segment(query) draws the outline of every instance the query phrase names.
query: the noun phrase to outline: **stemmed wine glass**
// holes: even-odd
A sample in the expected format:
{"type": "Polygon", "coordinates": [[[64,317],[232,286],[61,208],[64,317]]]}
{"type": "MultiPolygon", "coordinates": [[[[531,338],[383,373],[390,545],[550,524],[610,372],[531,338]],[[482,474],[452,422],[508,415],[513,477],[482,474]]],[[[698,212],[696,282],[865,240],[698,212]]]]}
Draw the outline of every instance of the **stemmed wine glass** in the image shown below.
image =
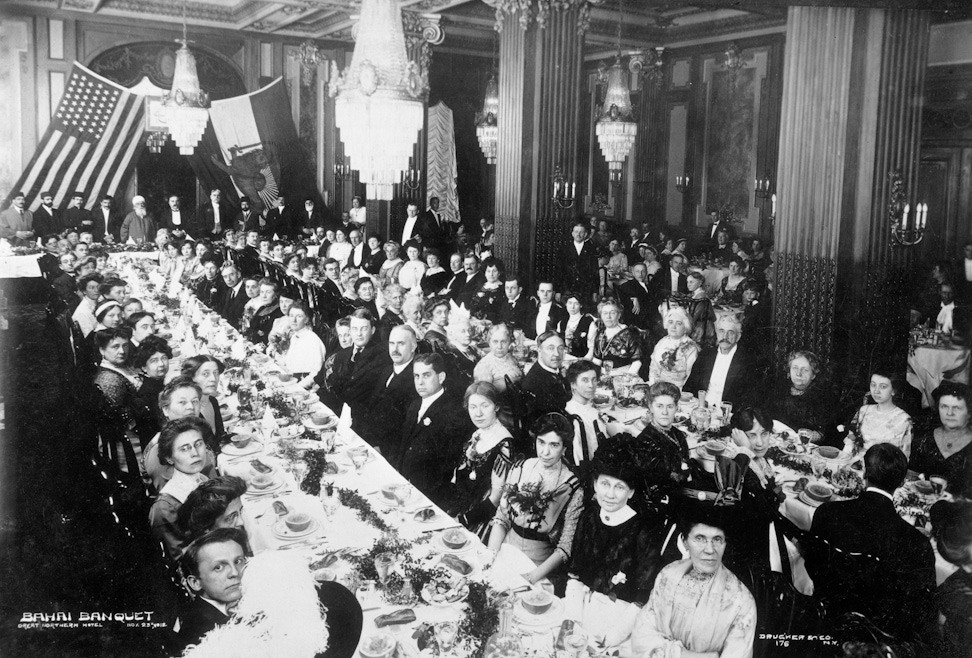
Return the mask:
{"type": "Polygon", "coordinates": [[[367,462],[369,456],[368,449],[363,447],[353,447],[348,452],[357,474],[361,475],[364,466],[367,462]]]}
{"type": "Polygon", "coordinates": [[[412,488],[410,484],[406,483],[402,483],[394,486],[392,490],[393,495],[396,502],[400,517],[401,524],[406,522],[405,507],[407,502],[410,498],[412,493],[412,488]]]}

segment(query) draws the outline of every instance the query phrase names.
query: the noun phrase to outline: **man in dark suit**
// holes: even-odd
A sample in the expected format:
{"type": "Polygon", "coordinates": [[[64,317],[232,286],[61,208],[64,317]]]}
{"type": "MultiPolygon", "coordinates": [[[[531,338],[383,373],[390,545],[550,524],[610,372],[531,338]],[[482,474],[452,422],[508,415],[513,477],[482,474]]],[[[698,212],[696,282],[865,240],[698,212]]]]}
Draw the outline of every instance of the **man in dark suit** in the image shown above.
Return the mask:
{"type": "Polygon", "coordinates": [[[539,281],[537,288],[537,306],[533,308],[525,333],[530,338],[534,338],[548,331],[556,329],[562,321],[567,319],[568,314],[565,308],[554,299],[555,295],[554,283],[550,281],[539,281]]]}
{"type": "Polygon", "coordinates": [[[271,235],[275,234],[282,238],[287,237],[292,235],[294,229],[295,219],[295,208],[287,205],[287,199],[282,193],[277,200],[277,207],[273,208],[268,211],[266,216],[267,232],[271,235]]]}
{"type": "Polygon", "coordinates": [[[810,539],[803,546],[807,570],[814,583],[814,597],[825,602],[829,615],[834,619],[849,611],[861,612],[883,630],[903,641],[912,640],[934,625],[935,613],[933,598],[936,583],[935,558],[929,541],[914,527],[898,515],[893,504],[893,492],[904,483],[909,461],[899,448],[888,442],[871,446],[864,456],[866,491],[854,500],[824,503],[813,514],[810,539]]]}
{"type": "Polygon", "coordinates": [[[304,204],[304,209],[300,212],[293,228],[294,238],[310,237],[316,228],[324,226],[324,219],[320,211],[315,208],[315,202],[313,198],[306,198],[304,204]]]}
{"type": "Polygon", "coordinates": [[[348,259],[348,265],[357,268],[361,268],[365,258],[365,246],[362,241],[362,235],[360,229],[351,229],[348,235],[348,239],[352,246],[352,250],[348,259]]]}
{"type": "Polygon", "coordinates": [[[229,621],[232,611],[242,597],[241,579],[246,560],[245,550],[246,538],[242,530],[235,528],[219,528],[204,535],[189,545],[182,558],[183,569],[189,574],[185,581],[196,596],[179,620],[178,644],[182,646],[198,643],[205,634],[229,621]]]}
{"type": "Polygon", "coordinates": [[[421,399],[413,401],[406,412],[401,444],[402,456],[399,466],[399,473],[440,507],[448,508],[453,505],[452,477],[461,457],[461,445],[475,429],[458,399],[445,393],[443,386],[446,377],[442,355],[433,353],[416,356],[413,362],[413,376],[416,390],[421,399]]]}
{"type": "Polygon", "coordinates": [[[522,294],[523,290],[517,277],[511,275],[506,278],[504,287],[506,298],[500,308],[499,315],[500,321],[505,323],[512,329],[518,329],[528,334],[530,330],[530,320],[534,311],[533,305],[529,299],[522,294]]]}
{"type": "MultiPolygon", "coordinates": [[[[43,191],[40,196],[42,204],[33,215],[33,229],[36,236],[42,237],[61,231],[60,214],[58,210],[53,207],[53,195],[48,191],[43,191]]],[[[95,241],[99,241],[95,235],[95,241]]]]}
{"type": "Polygon", "coordinates": [[[485,282],[485,273],[479,270],[480,264],[479,258],[470,252],[463,259],[463,266],[465,278],[458,292],[455,300],[457,304],[464,306],[468,310],[470,306],[472,298],[485,282]]]}
{"type": "Polygon", "coordinates": [[[217,188],[212,188],[209,200],[200,207],[197,218],[196,231],[193,237],[197,239],[208,238],[219,242],[224,231],[232,227],[233,220],[230,206],[221,200],[221,191],[217,188]]]}
{"type": "Polygon", "coordinates": [[[710,405],[717,405],[721,402],[732,403],[734,410],[748,404],[755,404],[757,392],[761,390],[760,375],[751,355],[745,350],[738,346],[742,333],[741,323],[735,314],[723,314],[715,323],[717,347],[703,349],[694,365],[690,376],[683,388],[686,391],[706,391],[705,402],[710,405]]]}
{"type": "Polygon", "coordinates": [[[112,207],[113,203],[113,197],[109,195],[105,195],[100,199],[99,207],[92,212],[94,237],[95,241],[102,242],[119,242],[121,229],[124,218],[120,213],[114,211],[112,207]]]}
{"type": "Polygon", "coordinates": [[[450,254],[450,269],[452,276],[446,287],[449,291],[447,296],[455,302],[465,282],[466,274],[463,265],[463,258],[461,254],[457,253],[450,254]]]}
{"type": "Polygon", "coordinates": [[[240,212],[236,217],[234,221],[235,229],[239,231],[255,231],[259,234],[263,233],[266,227],[266,223],[265,219],[252,209],[250,199],[245,195],[240,197],[240,212]]]}
{"type": "Polygon", "coordinates": [[[250,300],[245,291],[240,269],[234,263],[228,262],[223,265],[221,272],[224,286],[219,293],[216,302],[216,309],[225,320],[238,329],[244,310],[245,305],[250,300]]]}
{"type": "Polygon", "coordinates": [[[429,207],[418,224],[417,231],[422,238],[422,242],[424,246],[438,249],[440,253],[448,253],[450,244],[450,232],[447,221],[439,210],[439,199],[434,196],[429,199],[429,207]]]}
{"type": "Polygon", "coordinates": [[[80,299],[77,289],[76,278],[74,272],[77,259],[74,253],[68,252],[59,256],[59,263],[60,273],[52,280],[52,285],[58,297],[72,313],[79,303],[80,299]]]}
{"type": "Polygon", "coordinates": [[[380,378],[390,360],[388,351],[377,339],[375,319],[367,309],[358,309],[351,313],[350,324],[352,345],[339,351],[335,357],[332,371],[328,377],[323,368],[319,374],[317,380],[318,384],[323,384],[343,402],[351,409],[352,428],[360,434],[361,428],[365,427],[372,410],[370,402],[380,383],[380,378]]]}
{"type": "Polygon", "coordinates": [[[562,248],[558,262],[559,269],[558,284],[557,288],[561,293],[568,292],[579,294],[586,304],[592,302],[598,286],[598,264],[594,246],[587,240],[588,234],[588,226],[583,222],[577,222],[572,229],[572,241],[562,248]]]}
{"type": "Polygon", "coordinates": [[[718,218],[717,214],[713,213],[712,221],[708,229],[706,237],[708,242],[714,247],[717,242],[717,236],[720,231],[726,231],[726,243],[736,239],[736,233],[732,224],[727,221],[718,218]]]}
{"type": "Polygon", "coordinates": [[[193,218],[191,214],[181,207],[181,198],[177,195],[170,195],[167,200],[168,207],[161,213],[159,227],[168,229],[171,235],[175,238],[180,240],[184,239],[187,233],[193,226],[193,218]]]}
{"type": "Polygon", "coordinates": [[[65,230],[70,228],[74,228],[79,230],[83,227],[90,227],[93,223],[89,212],[83,206],[84,194],[80,191],[74,191],[71,195],[68,207],[61,215],[61,229],[65,230]]]}
{"type": "Polygon", "coordinates": [[[369,406],[372,411],[363,421],[361,436],[374,447],[378,448],[389,462],[396,465],[401,460],[401,436],[407,410],[413,402],[420,400],[413,379],[413,360],[417,346],[417,337],[413,329],[405,324],[391,328],[387,342],[391,362],[384,367],[378,380],[378,384],[369,406]]]}
{"type": "Polygon", "coordinates": [[[530,425],[537,418],[546,413],[558,411],[563,412],[571,394],[560,372],[565,354],[565,341],[556,331],[550,330],[537,337],[538,359],[521,381],[521,386],[524,391],[532,394],[535,400],[531,409],[530,425]]]}
{"type": "Polygon", "coordinates": [[[675,293],[688,294],[687,276],[684,271],[686,262],[684,255],[677,253],[673,253],[667,267],[662,267],[652,279],[656,293],[656,301],[662,301],[675,293]]]}
{"type": "Polygon", "coordinates": [[[647,266],[643,263],[636,263],[631,269],[633,279],[625,282],[619,286],[619,297],[624,308],[626,321],[644,330],[650,330],[659,322],[660,318],[654,291],[650,287],[647,272],[647,266]]]}

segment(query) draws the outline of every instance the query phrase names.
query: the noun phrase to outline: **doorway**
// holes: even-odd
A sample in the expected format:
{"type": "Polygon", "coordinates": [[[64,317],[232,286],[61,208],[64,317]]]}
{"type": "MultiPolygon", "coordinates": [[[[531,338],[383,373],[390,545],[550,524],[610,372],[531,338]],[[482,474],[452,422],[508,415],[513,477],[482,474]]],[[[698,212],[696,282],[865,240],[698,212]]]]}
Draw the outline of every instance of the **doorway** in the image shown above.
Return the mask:
{"type": "Polygon", "coordinates": [[[180,155],[178,148],[172,140],[168,139],[159,154],[153,154],[146,148],[142,152],[136,163],[137,179],[137,193],[145,197],[148,209],[157,219],[168,206],[167,201],[168,197],[174,194],[180,197],[182,208],[195,215],[197,204],[197,180],[188,158],[180,155]]]}

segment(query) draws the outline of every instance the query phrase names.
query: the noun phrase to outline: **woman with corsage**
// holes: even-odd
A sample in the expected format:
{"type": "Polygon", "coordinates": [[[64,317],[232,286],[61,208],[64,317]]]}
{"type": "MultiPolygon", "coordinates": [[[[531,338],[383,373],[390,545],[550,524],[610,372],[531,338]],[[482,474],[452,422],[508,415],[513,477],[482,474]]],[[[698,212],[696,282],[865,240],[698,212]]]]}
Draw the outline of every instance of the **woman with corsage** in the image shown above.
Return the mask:
{"type": "Polygon", "coordinates": [[[488,546],[494,556],[505,542],[518,549],[533,561],[536,568],[522,575],[532,584],[561,570],[570,560],[576,526],[582,506],[581,482],[571,469],[567,453],[573,439],[573,425],[563,414],[551,413],[543,416],[534,423],[530,433],[535,437],[537,457],[516,463],[511,469],[495,515],[490,523],[491,532],[488,546]]]}
{"type": "Polygon", "coordinates": [[[901,379],[890,369],[877,368],[871,376],[869,386],[871,398],[875,404],[866,404],[861,407],[850,422],[850,430],[844,441],[843,452],[849,456],[862,454],[873,445],[880,443],[891,443],[902,450],[906,457],[910,457],[912,444],[912,420],[909,414],[896,405],[894,398],[901,390],[901,379]]]}
{"type": "Polygon", "coordinates": [[[465,390],[464,405],[476,430],[464,446],[462,461],[454,476],[456,506],[450,511],[467,529],[485,538],[489,522],[494,516],[513,460],[512,437],[510,431],[499,421],[498,412],[501,405],[501,395],[493,385],[487,382],[474,382],[465,390]]]}
{"type": "Polygon", "coordinates": [[[581,295],[573,292],[566,292],[563,296],[563,300],[567,313],[567,317],[561,320],[556,327],[557,332],[564,337],[568,354],[578,359],[590,360],[593,356],[594,345],[597,336],[596,325],[596,320],[593,315],[583,312],[583,301],[581,295]]]}
{"type": "Polygon", "coordinates": [[[681,388],[687,381],[699,353],[699,345],[691,338],[692,322],[687,311],[680,307],[674,307],[665,312],[663,320],[667,335],[661,338],[655,346],[651,358],[647,381],[651,384],[661,381],[670,382],[681,388]]]}
{"type": "Polygon", "coordinates": [[[599,366],[603,366],[605,361],[610,361],[615,373],[628,373],[637,374],[642,364],[642,353],[641,336],[637,330],[620,323],[622,308],[614,300],[605,300],[598,305],[598,311],[603,327],[598,330],[595,340],[592,361],[599,366]]]}

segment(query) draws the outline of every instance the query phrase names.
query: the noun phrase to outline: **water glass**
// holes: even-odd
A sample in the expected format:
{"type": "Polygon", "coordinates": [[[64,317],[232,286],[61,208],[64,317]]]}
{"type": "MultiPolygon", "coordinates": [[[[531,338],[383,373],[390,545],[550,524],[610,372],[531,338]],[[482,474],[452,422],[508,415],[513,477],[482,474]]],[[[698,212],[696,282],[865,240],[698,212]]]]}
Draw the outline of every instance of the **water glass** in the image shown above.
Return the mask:
{"type": "Polygon", "coordinates": [[[354,466],[355,470],[358,475],[362,473],[364,465],[366,464],[369,456],[368,449],[361,447],[356,447],[349,449],[348,453],[354,466]]]}
{"type": "Polygon", "coordinates": [[[451,652],[455,645],[458,632],[458,623],[455,621],[442,621],[434,623],[434,629],[435,637],[441,653],[447,653],[451,652]]]}
{"type": "Polygon", "coordinates": [[[365,579],[360,582],[357,591],[356,596],[363,609],[369,606],[373,601],[376,590],[376,584],[374,580],[365,579]]]}
{"type": "Polygon", "coordinates": [[[613,361],[609,360],[604,360],[602,363],[602,377],[606,379],[611,377],[613,370],[613,361]]]}
{"type": "Polygon", "coordinates": [[[384,589],[389,573],[396,561],[395,555],[389,552],[385,552],[378,555],[374,558],[374,564],[380,583],[384,589]]]}
{"type": "Polygon", "coordinates": [[[824,472],[826,468],[826,462],[822,458],[814,456],[811,460],[811,468],[815,477],[818,481],[822,479],[824,472]]]}

